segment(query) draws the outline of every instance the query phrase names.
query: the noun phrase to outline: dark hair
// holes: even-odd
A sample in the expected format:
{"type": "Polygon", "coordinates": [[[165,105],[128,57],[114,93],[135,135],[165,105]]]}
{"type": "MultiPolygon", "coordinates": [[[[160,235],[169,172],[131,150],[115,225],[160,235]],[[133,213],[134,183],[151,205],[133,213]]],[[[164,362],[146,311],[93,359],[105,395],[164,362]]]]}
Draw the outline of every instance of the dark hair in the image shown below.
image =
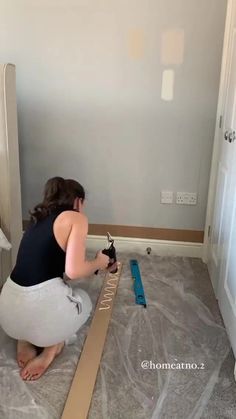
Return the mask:
{"type": "Polygon", "coordinates": [[[44,197],[42,202],[34,207],[33,211],[29,211],[31,220],[32,221],[36,222],[43,219],[52,213],[56,209],[61,207],[65,207],[69,209],[73,209],[73,204],[76,197],[80,198],[83,202],[85,198],[85,192],[83,186],[76,181],[72,179],[65,179],[61,177],[53,177],[48,180],[45,185],[44,190],[44,197]]]}

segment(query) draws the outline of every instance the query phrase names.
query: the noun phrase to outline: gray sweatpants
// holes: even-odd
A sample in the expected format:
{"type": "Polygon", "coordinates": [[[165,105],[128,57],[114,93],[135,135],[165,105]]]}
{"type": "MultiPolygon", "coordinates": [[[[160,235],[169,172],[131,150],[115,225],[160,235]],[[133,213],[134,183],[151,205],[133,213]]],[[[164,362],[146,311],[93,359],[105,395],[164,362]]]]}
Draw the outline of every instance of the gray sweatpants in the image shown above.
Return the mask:
{"type": "Polygon", "coordinates": [[[4,331],[11,337],[20,340],[24,340],[40,347],[47,347],[67,340],[79,330],[89,317],[92,309],[92,302],[87,292],[81,289],[72,290],[69,284],[65,283],[62,278],[54,278],[36,285],[28,287],[24,287],[20,286],[14,282],[9,277],[3,287],[0,296],[0,324],[4,331]]]}

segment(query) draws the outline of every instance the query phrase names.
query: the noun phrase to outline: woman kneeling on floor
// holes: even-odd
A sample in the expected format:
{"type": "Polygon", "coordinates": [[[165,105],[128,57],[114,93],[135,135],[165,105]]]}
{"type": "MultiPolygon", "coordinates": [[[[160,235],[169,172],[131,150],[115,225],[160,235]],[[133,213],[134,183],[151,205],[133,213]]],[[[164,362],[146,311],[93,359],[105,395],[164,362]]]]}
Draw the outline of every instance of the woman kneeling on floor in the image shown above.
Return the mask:
{"type": "Polygon", "coordinates": [[[23,380],[34,380],[39,378],[46,370],[58,354],[62,351],[65,341],[75,334],[88,319],[92,309],[92,303],[88,293],[81,289],[74,290],[63,279],[63,273],[71,280],[92,275],[97,269],[106,270],[110,259],[99,250],[95,259],[90,261],[85,259],[86,241],[88,230],[88,219],[83,213],[85,194],[84,189],[77,181],[55,177],[48,180],[45,186],[43,202],[35,207],[31,213],[31,222],[22,239],[19,249],[15,266],[3,287],[0,297],[0,323],[4,331],[11,337],[18,340],[17,345],[17,362],[21,369],[20,374],[23,380]],[[36,348],[42,348],[39,356],[36,348]]]}

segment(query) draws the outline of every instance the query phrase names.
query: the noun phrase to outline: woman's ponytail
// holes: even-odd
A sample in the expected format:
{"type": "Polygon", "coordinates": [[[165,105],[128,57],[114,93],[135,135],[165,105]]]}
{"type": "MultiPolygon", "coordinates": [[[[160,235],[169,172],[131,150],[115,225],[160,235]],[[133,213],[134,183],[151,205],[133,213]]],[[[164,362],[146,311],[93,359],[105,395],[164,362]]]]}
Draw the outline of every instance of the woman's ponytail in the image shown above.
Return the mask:
{"type": "Polygon", "coordinates": [[[53,177],[55,178],[50,178],[46,183],[44,189],[44,201],[56,201],[60,198],[59,197],[65,193],[66,187],[65,179],[61,177],[53,177]]]}
{"type": "Polygon", "coordinates": [[[73,209],[74,201],[76,197],[81,198],[83,202],[85,196],[85,192],[83,187],[77,181],[70,179],[65,179],[61,177],[53,177],[48,180],[45,185],[44,190],[44,197],[43,202],[35,206],[33,210],[29,212],[31,217],[31,220],[35,222],[45,218],[47,216],[52,213],[52,211],[60,207],[65,206],[69,209],[73,209]]]}

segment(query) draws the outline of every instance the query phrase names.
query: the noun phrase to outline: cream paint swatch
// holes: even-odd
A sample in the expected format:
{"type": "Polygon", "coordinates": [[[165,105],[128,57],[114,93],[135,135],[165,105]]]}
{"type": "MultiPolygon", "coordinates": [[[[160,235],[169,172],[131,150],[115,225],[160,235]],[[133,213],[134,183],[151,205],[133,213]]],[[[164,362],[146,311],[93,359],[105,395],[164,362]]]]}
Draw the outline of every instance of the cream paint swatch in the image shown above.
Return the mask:
{"type": "Polygon", "coordinates": [[[161,63],[164,65],[179,65],[183,63],[184,51],[184,38],[185,38],[183,29],[174,29],[163,32],[161,38],[161,63]]]}
{"type": "Polygon", "coordinates": [[[162,81],[162,85],[161,98],[166,101],[172,101],[174,96],[174,82],[175,74],[173,70],[169,69],[170,70],[164,70],[163,72],[162,81]]]}
{"type": "Polygon", "coordinates": [[[144,54],[144,31],[141,29],[133,29],[129,31],[128,40],[128,47],[129,57],[135,60],[139,60],[143,58],[144,54]]]}

